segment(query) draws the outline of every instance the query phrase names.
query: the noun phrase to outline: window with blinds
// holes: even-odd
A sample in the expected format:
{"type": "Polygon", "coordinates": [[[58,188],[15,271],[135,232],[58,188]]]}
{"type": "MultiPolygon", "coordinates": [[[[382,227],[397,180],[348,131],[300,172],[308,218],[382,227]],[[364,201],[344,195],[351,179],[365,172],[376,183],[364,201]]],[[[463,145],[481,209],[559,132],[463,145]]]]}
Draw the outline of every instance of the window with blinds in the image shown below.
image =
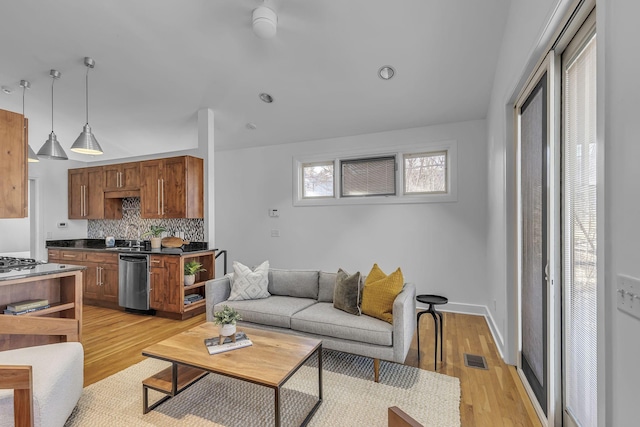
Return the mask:
{"type": "Polygon", "coordinates": [[[368,196],[384,196],[396,194],[396,161],[395,156],[344,160],[340,160],[341,170],[341,197],[368,196]]]}
{"type": "Polygon", "coordinates": [[[563,305],[564,313],[565,379],[566,411],[580,426],[597,426],[597,288],[596,239],[597,235],[596,218],[596,184],[598,179],[596,171],[597,152],[596,147],[596,38],[594,28],[587,36],[573,41],[563,56],[563,150],[564,158],[563,183],[563,285],[565,295],[563,305]]]}

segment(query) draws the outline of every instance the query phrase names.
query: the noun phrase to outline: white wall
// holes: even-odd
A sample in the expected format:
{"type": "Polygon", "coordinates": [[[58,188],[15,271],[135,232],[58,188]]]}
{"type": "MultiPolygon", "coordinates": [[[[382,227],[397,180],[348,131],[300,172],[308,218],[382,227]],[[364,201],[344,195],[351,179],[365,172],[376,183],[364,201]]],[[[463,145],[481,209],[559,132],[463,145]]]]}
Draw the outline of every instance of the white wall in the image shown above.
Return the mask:
{"type": "Polygon", "coordinates": [[[215,191],[216,247],[229,250],[229,267],[234,259],[250,266],[268,259],[274,268],[320,269],[333,272],[341,267],[350,272],[360,271],[367,274],[375,261],[387,273],[400,266],[406,279],[415,283],[419,293],[434,293],[446,295],[453,302],[487,305],[486,258],[486,130],[484,121],[472,121],[437,126],[248,149],[216,152],[215,164],[216,176],[215,191]],[[431,203],[423,204],[296,207],[292,206],[292,158],[296,156],[338,152],[368,148],[372,149],[455,139],[458,144],[458,201],[451,203],[431,203]],[[280,218],[268,218],[268,208],[278,208],[280,218]],[[270,229],[280,229],[280,237],[270,237],[270,229]]]}
{"type": "Polygon", "coordinates": [[[605,121],[605,236],[606,289],[608,300],[604,335],[611,340],[607,344],[607,407],[611,409],[607,414],[607,426],[625,426],[638,425],[638,394],[640,390],[640,371],[638,360],[640,353],[640,321],[616,309],[616,276],[623,273],[640,279],[640,229],[637,222],[640,217],[640,198],[637,193],[640,180],[640,145],[638,141],[640,133],[640,107],[637,102],[640,97],[640,63],[637,46],[640,35],[638,20],[640,13],[640,3],[633,0],[608,0],[597,4],[602,10],[598,10],[598,64],[605,72],[603,93],[605,97],[597,102],[604,103],[605,121]],[[604,27],[604,40],[600,35],[604,27]]]}
{"type": "Polygon", "coordinates": [[[87,238],[87,220],[68,220],[68,168],[85,167],[84,163],[70,160],[66,161],[52,160],[42,160],[37,163],[29,163],[29,178],[34,180],[37,203],[35,215],[40,218],[39,222],[41,236],[35,249],[37,259],[46,259],[45,239],[87,238]],[[64,222],[68,224],[67,228],[58,228],[58,222],[64,222]]]}

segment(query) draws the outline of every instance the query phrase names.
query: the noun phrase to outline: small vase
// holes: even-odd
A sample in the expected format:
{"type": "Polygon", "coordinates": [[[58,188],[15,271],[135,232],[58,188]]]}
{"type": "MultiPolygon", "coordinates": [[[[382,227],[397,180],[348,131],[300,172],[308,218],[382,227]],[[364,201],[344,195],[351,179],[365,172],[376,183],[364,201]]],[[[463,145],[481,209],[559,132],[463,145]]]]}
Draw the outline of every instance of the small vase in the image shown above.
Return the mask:
{"type": "Polygon", "coordinates": [[[151,237],[150,242],[151,240],[151,248],[153,249],[157,249],[161,248],[161,240],[163,240],[159,237],[151,237]]]}
{"type": "Polygon", "coordinates": [[[184,275],[184,286],[190,286],[194,284],[195,282],[195,275],[184,275]]]}
{"type": "Polygon", "coordinates": [[[234,324],[225,324],[223,325],[219,325],[219,335],[224,336],[231,336],[235,334],[236,332],[236,325],[234,324]]]}

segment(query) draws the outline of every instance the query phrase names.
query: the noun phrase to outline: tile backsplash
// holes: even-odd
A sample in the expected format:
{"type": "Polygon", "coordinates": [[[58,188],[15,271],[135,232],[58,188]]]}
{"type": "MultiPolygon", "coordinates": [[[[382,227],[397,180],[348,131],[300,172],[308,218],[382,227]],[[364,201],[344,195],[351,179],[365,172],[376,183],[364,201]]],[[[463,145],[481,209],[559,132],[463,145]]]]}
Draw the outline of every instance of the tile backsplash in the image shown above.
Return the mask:
{"type": "Polygon", "coordinates": [[[123,198],[123,218],[119,220],[88,220],[88,238],[102,238],[106,236],[113,236],[117,239],[136,239],[138,234],[142,234],[149,230],[151,225],[158,225],[162,226],[168,230],[167,235],[179,235],[179,233],[184,233],[184,240],[204,242],[204,219],[144,219],[140,217],[140,198],[123,198]]]}

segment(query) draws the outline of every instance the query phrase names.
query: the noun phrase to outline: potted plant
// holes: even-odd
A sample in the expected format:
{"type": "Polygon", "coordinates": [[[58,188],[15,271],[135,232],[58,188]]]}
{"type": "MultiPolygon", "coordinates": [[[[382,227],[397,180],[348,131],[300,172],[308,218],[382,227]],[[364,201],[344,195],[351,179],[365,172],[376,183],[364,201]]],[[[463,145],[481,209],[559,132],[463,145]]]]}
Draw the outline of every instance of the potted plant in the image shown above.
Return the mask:
{"type": "Polygon", "coordinates": [[[206,271],[206,269],[202,267],[202,265],[199,261],[192,260],[184,264],[184,285],[187,286],[193,285],[195,282],[195,274],[202,271],[206,271]]]}
{"type": "Polygon", "coordinates": [[[222,310],[213,313],[213,320],[214,324],[219,325],[219,335],[224,336],[233,336],[236,332],[236,323],[238,320],[242,320],[240,313],[233,308],[226,305],[224,305],[222,310]]]}
{"type": "Polygon", "coordinates": [[[166,228],[156,225],[151,225],[149,231],[143,233],[141,237],[151,236],[150,241],[151,239],[151,248],[156,249],[161,248],[161,234],[166,231],[166,228]]]}

